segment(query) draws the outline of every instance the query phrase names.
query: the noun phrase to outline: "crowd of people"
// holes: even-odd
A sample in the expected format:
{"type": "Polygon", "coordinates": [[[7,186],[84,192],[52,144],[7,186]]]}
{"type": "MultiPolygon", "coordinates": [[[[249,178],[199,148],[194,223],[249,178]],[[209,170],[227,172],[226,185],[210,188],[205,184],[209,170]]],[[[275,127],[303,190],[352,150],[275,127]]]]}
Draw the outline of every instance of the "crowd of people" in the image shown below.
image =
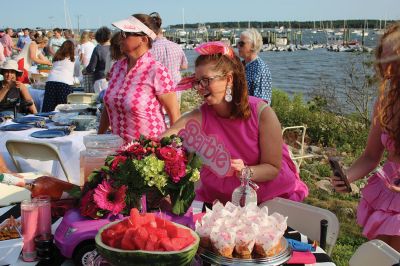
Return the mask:
{"type": "MultiPolygon", "coordinates": [[[[94,92],[102,92],[104,96],[104,106],[101,116],[98,133],[103,134],[108,131],[122,137],[127,143],[142,135],[155,138],[176,134],[190,121],[197,121],[206,135],[217,136],[231,155],[231,171],[224,177],[219,177],[210,169],[203,167],[201,173],[201,181],[196,193],[196,198],[211,205],[216,199],[224,203],[229,201],[234,189],[240,185],[240,173],[246,169],[252,181],[258,184],[257,196],[260,203],[278,196],[300,202],[308,195],[308,188],[300,179],[298,170],[290,157],[288,149],[282,138],[280,121],[270,106],[272,100],[271,73],[268,66],[258,55],[262,46],[262,37],[256,29],[248,29],[241,33],[237,54],[230,45],[223,42],[211,42],[202,44],[194,49],[199,54],[195,62],[195,73],[189,78],[191,87],[197,90],[204,102],[200,107],[181,116],[176,89],[181,81],[180,70],[188,68],[188,61],[180,46],[166,39],[162,33],[162,18],[157,12],[149,14],[134,14],[125,19],[112,23],[118,30],[113,34],[108,27],[100,27],[95,34],[96,45],[90,33],[83,32],[79,44],[75,43],[70,32],[63,37],[60,29],[54,29],[51,39],[43,34],[29,34],[28,29],[20,36],[16,45],[11,39],[13,29],[7,29],[0,43],[1,60],[5,62],[0,70],[4,77],[0,91],[1,105],[14,94],[28,102],[32,101],[26,86],[20,81],[34,63],[53,66],[46,84],[43,111],[52,111],[58,103],[66,103],[66,96],[72,92],[77,60],[81,64],[84,75],[93,74],[94,92]],[[12,51],[19,51],[16,61],[11,59],[12,51]]],[[[386,30],[377,47],[376,62],[378,73],[381,77],[380,96],[377,101],[370,133],[364,153],[346,172],[349,181],[353,182],[366,176],[379,165],[384,151],[389,153],[382,171],[370,177],[366,186],[358,210],[358,222],[364,229],[364,235],[371,239],[378,237],[400,252],[400,184],[395,180],[400,180],[400,141],[399,128],[400,118],[398,114],[400,94],[400,24],[395,24],[386,30]]],[[[337,191],[344,192],[343,179],[332,177],[332,183],[337,191]]],[[[32,103],[25,111],[36,113],[36,107],[32,103]]],[[[1,112],[11,112],[10,106],[1,112]]]]}

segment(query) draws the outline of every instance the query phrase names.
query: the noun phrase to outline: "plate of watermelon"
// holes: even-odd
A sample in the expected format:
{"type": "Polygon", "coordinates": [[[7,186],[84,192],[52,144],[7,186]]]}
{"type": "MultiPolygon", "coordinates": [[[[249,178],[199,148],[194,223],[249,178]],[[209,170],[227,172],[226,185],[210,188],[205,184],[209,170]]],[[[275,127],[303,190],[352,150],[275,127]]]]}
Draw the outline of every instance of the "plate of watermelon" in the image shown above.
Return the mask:
{"type": "Polygon", "coordinates": [[[129,217],[123,220],[113,222],[102,227],[97,234],[95,239],[97,251],[111,264],[120,266],[125,265],[132,265],[133,260],[137,265],[189,265],[197,251],[199,244],[199,237],[194,231],[186,227],[161,218],[152,213],[140,214],[137,209],[132,209],[129,217]]]}

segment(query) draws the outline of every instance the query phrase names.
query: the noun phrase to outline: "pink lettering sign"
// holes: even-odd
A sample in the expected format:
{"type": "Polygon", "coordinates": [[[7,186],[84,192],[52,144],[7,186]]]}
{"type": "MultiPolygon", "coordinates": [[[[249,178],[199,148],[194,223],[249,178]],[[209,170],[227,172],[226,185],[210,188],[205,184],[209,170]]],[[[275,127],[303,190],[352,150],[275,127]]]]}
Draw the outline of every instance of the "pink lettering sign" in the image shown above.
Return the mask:
{"type": "Polygon", "coordinates": [[[203,164],[206,166],[217,175],[222,177],[226,176],[231,167],[230,158],[230,154],[226,149],[223,143],[219,142],[214,136],[208,136],[202,131],[199,123],[195,120],[191,119],[187,123],[184,129],[179,131],[178,135],[183,138],[183,145],[188,151],[192,152],[196,152],[202,159],[203,164]]]}

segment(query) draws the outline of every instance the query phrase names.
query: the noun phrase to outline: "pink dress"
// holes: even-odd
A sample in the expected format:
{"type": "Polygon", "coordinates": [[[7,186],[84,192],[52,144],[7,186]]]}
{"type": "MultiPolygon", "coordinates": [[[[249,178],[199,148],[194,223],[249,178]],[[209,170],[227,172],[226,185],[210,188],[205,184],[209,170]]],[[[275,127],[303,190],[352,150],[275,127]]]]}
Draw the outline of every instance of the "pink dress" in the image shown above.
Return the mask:
{"type": "Polygon", "coordinates": [[[163,114],[161,110],[161,105],[156,96],[168,93],[175,91],[175,84],[171,79],[166,68],[157,61],[155,61],[149,51],[139,58],[135,66],[127,74],[127,59],[123,59],[115,63],[112,68],[110,81],[104,97],[104,101],[108,111],[109,119],[113,134],[119,135],[127,142],[137,138],[142,134],[148,137],[157,137],[165,131],[166,127],[163,114]]]}
{"type": "MultiPolygon", "coordinates": [[[[257,108],[257,104],[264,100],[253,97],[249,97],[249,101],[251,109],[251,116],[248,120],[234,119],[228,119],[219,117],[212,108],[206,104],[203,104],[200,109],[202,114],[202,129],[208,135],[213,135],[222,142],[229,151],[232,159],[242,159],[246,165],[258,165],[260,160],[259,135],[259,128],[257,108]]],[[[281,197],[297,201],[302,201],[308,194],[308,187],[301,181],[295,165],[289,155],[286,143],[282,148],[282,161],[280,173],[274,180],[256,183],[260,186],[257,192],[258,204],[276,197],[281,197]]],[[[201,183],[199,188],[196,192],[196,198],[201,201],[211,203],[217,199],[223,204],[231,200],[233,190],[240,185],[240,180],[235,176],[218,177],[206,167],[203,167],[201,171],[201,183]]]]}
{"type": "MultiPolygon", "coordinates": [[[[391,191],[385,184],[385,180],[393,183],[394,179],[400,178],[400,164],[387,160],[381,170],[369,177],[368,184],[362,189],[362,197],[358,206],[357,215],[357,223],[363,227],[363,235],[369,239],[373,239],[380,235],[395,235],[400,236],[400,193],[391,191]]],[[[387,134],[384,132],[381,136],[382,143],[388,151],[394,150],[394,144],[387,134]]]]}

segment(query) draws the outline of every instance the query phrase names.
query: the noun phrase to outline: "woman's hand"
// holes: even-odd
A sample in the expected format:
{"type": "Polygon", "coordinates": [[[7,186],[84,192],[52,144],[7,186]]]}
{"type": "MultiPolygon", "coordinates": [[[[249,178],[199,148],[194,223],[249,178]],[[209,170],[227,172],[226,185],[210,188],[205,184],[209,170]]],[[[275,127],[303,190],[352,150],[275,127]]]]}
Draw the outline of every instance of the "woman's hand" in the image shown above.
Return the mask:
{"type": "Polygon", "coordinates": [[[19,81],[15,81],[16,85],[16,88],[23,89],[26,87],[23,83],[19,81]]]}
{"type": "Polygon", "coordinates": [[[392,183],[385,180],[385,184],[387,187],[389,189],[394,192],[395,192],[399,193],[400,191],[400,179],[394,179],[396,180],[392,183]]]}
{"type": "Polygon", "coordinates": [[[231,168],[229,172],[232,175],[238,177],[240,177],[240,172],[241,174],[242,169],[246,167],[242,159],[231,159],[231,168]]]}
{"type": "Polygon", "coordinates": [[[341,177],[333,176],[329,179],[331,179],[331,183],[335,191],[340,193],[344,193],[349,192],[344,181],[343,181],[339,178],[341,177]]]}

